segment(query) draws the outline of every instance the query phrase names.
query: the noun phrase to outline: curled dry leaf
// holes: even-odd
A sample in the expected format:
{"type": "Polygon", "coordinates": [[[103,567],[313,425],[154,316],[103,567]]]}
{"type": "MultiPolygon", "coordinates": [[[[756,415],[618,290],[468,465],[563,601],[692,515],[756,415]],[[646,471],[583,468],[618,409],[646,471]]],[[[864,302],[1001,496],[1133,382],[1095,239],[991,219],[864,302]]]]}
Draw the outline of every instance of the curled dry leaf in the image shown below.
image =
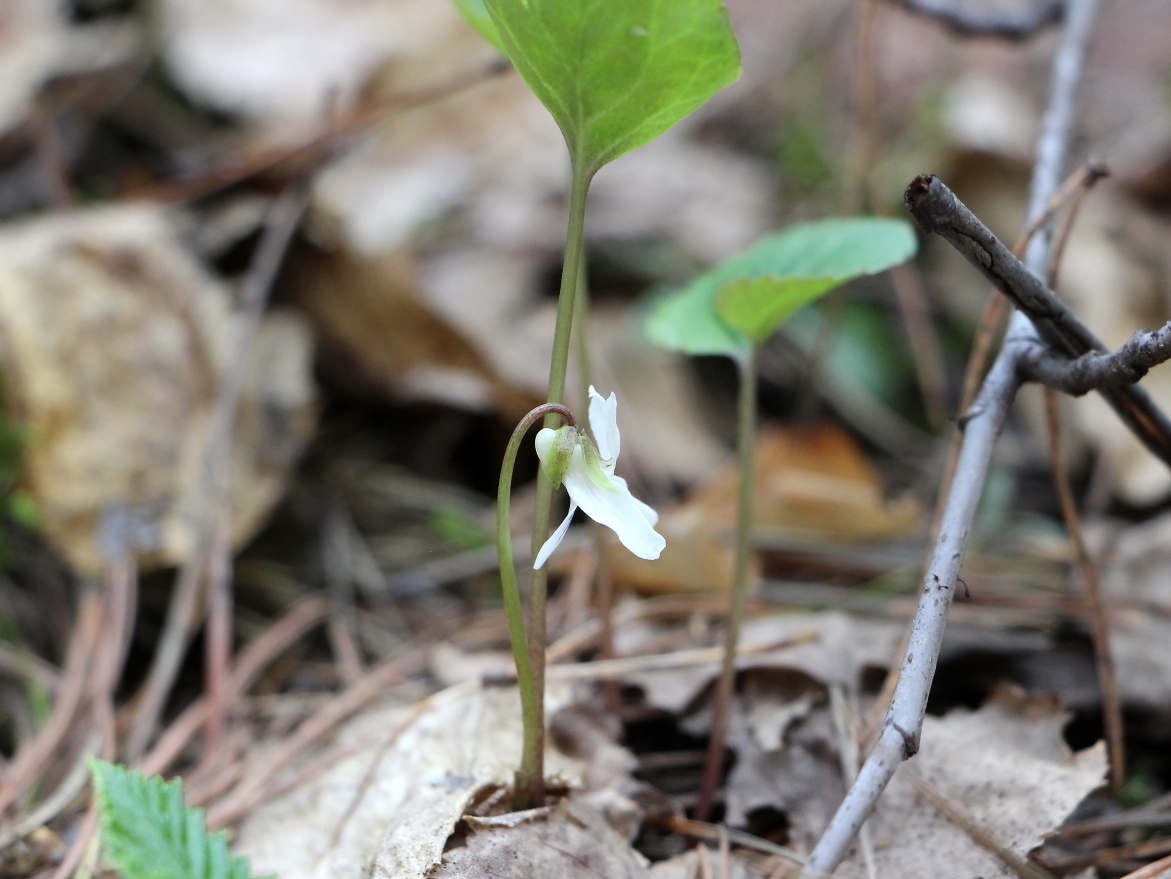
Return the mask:
{"type": "MultiPolygon", "coordinates": [[[[92,573],[103,566],[99,519],[110,505],[123,505],[139,526],[138,542],[146,562],[175,562],[188,550],[193,536],[188,507],[199,482],[213,404],[234,337],[229,293],[182,248],[164,211],[140,205],[64,214],[7,227],[0,232],[0,347],[9,412],[29,430],[22,480],[38,505],[43,530],[77,570],[92,573]]],[[[242,400],[232,451],[233,536],[238,544],[253,534],[283,491],[288,472],[303,448],[315,424],[315,396],[311,376],[312,345],[305,324],[291,313],[271,314],[261,330],[242,400]]]]}
{"type": "MultiPolygon", "coordinates": [[[[248,855],[257,874],[277,873],[282,879],[346,879],[366,875],[382,879],[421,879],[446,860],[445,850],[458,822],[476,804],[511,784],[521,750],[522,732],[517,689],[463,684],[444,691],[413,707],[392,707],[370,712],[344,726],[333,749],[337,762],[287,795],[255,810],[243,823],[237,843],[238,852],[248,855]]],[[[548,776],[576,789],[615,780],[615,767],[630,766],[630,757],[621,748],[580,732],[580,723],[555,724],[546,758],[548,776]]],[[[564,815],[545,825],[550,836],[529,841],[539,848],[551,837],[577,836],[583,824],[591,829],[588,835],[607,834],[607,857],[625,857],[632,866],[639,862],[622,835],[599,824],[598,816],[616,811],[605,799],[573,805],[564,815]]],[[[466,843],[489,858],[505,835],[501,821],[478,823],[466,843]]],[[[570,701],[567,687],[554,685],[547,690],[546,712],[552,716],[570,701]]],[[[477,875],[455,872],[441,875],[477,875]]]]}

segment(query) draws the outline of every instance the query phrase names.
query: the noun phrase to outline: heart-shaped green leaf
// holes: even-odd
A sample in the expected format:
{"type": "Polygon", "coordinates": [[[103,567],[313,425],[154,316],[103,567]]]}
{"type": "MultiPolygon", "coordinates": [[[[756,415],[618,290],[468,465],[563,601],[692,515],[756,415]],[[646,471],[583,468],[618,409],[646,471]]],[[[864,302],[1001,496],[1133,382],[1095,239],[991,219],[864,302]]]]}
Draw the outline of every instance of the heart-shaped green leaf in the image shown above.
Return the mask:
{"type": "Polygon", "coordinates": [[[509,59],[561,127],[578,172],[590,176],[604,164],[660,135],[740,76],[739,49],[721,0],[484,0],[509,59]]]}
{"type": "Polygon", "coordinates": [[[723,285],[716,297],[715,309],[728,325],[753,342],[758,344],[766,340],[778,326],[802,307],[814,301],[841,283],[836,278],[788,278],[762,277],[732,281],[723,285]]]}
{"type": "Polygon", "coordinates": [[[505,49],[495,25],[489,15],[483,0],[454,0],[456,7],[467,22],[478,34],[499,50],[502,54],[506,54],[505,49]]]}
{"type": "Polygon", "coordinates": [[[908,223],[880,218],[850,218],[799,225],[762,240],[747,251],[698,278],[684,290],[657,305],[647,325],[650,338],[660,346],[692,354],[721,354],[741,358],[754,345],[766,340],[790,315],[847,280],[885,270],[913,256],[918,243],[908,223]]]}

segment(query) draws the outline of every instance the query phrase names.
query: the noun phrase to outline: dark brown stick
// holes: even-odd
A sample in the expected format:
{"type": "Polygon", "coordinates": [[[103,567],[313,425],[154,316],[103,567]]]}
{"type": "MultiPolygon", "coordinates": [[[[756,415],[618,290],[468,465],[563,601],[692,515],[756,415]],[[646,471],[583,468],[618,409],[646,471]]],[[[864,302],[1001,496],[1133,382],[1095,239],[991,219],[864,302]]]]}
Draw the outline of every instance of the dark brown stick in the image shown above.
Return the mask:
{"type": "MultiPolygon", "coordinates": [[[[1068,358],[1077,358],[1084,354],[1105,351],[1105,347],[1056,295],[1005,247],[938,178],[925,174],[912,181],[905,193],[905,204],[922,228],[946,239],[1032,322],[1042,340],[1068,358]]],[[[1102,386],[1101,392],[1125,423],[1154,455],[1171,465],[1171,423],[1142,390],[1130,384],[1102,386]]],[[[1120,361],[1114,364],[1078,366],[1079,374],[1116,376],[1120,361]]],[[[1043,373],[1054,379],[1054,369],[1043,373]]],[[[1134,343],[1145,351],[1149,345],[1134,343]]],[[[1031,358],[1039,363],[1047,358],[1031,358]]],[[[1047,363],[1037,368],[1046,371],[1047,363]]]]}

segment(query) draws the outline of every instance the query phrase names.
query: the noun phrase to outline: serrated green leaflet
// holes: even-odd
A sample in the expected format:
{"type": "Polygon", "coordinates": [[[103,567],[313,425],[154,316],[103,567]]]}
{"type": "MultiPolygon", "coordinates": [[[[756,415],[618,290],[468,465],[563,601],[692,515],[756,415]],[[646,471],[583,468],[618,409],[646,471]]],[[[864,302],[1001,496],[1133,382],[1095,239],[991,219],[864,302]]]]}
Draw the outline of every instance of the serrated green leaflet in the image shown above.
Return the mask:
{"type": "Polygon", "coordinates": [[[225,832],[209,833],[206,829],[203,810],[186,808],[180,781],[166,782],[158,777],[147,777],[119,765],[93,760],[91,764],[101,821],[103,850],[106,860],[126,879],[250,879],[249,865],[247,859],[229,856],[225,832]]]}
{"type": "Polygon", "coordinates": [[[454,0],[456,7],[468,24],[488,42],[498,49],[502,54],[506,54],[504,47],[499,34],[486,9],[484,0],[454,0]]]}
{"type": "Polygon", "coordinates": [[[741,358],[753,343],[763,342],[794,312],[847,280],[885,270],[913,256],[918,243],[909,225],[901,221],[877,218],[832,219],[800,225],[764,239],[745,252],[700,277],[681,292],[659,304],[652,315],[647,327],[651,339],[660,346],[692,354],[721,354],[741,358]]]}
{"type": "Polygon", "coordinates": [[[591,175],[609,161],[657,137],[739,77],[740,69],[739,50],[721,0],[484,0],[508,56],[526,82],[560,125],[579,173],[591,175]]]}

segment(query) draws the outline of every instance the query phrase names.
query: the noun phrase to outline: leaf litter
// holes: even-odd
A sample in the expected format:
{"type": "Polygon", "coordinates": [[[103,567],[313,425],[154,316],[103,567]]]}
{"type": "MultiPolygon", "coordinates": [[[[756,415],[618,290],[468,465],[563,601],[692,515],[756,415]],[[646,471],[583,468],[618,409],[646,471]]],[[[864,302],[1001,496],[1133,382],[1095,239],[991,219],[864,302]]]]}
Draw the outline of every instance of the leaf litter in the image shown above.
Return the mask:
{"type": "MultiPolygon", "coordinates": [[[[412,628],[426,633],[398,702],[360,715],[281,778],[296,787],[245,819],[240,846],[336,876],[398,861],[380,847],[397,832],[411,835],[415,861],[475,875],[474,860],[575,844],[611,874],[773,876],[781,865],[734,843],[732,856],[704,847],[647,866],[630,837],[686,809],[688,781],[650,796],[645,766],[682,765],[704,736],[711,665],[621,675],[629,751],[613,743],[614,729],[555,740],[550,758],[570,793],[557,807],[519,822],[493,814],[520,742],[507,722],[509,686],[480,684],[509,674],[490,611],[433,634],[486,594],[484,561],[433,534],[431,515],[455,510],[470,530],[492,526],[484,503],[451,493],[451,474],[424,481],[384,463],[377,452],[368,460],[331,462],[357,521],[349,538],[363,550],[357,632],[368,655],[392,655],[412,628]],[[640,722],[671,732],[652,748],[637,739],[640,722]],[[420,809],[412,790],[442,793],[439,811],[420,809]],[[435,683],[457,688],[425,698],[435,683]]],[[[285,291],[304,316],[275,315],[246,409],[243,466],[233,482],[244,543],[292,483],[294,517],[313,530],[314,479],[291,471],[316,418],[306,318],[324,342],[317,365],[331,388],[350,383],[406,421],[424,423],[427,404],[441,409],[437,428],[418,426],[420,447],[446,449],[456,425],[510,411],[540,389],[552,309],[540,286],[557,253],[562,185],[558,135],[515,79],[487,77],[470,91],[397,114],[318,177],[312,218],[291,259],[306,289],[285,291]]],[[[100,570],[97,518],[108,495],[144,511],[144,567],[183,555],[182,501],[194,457],[203,405],[198,386],[167,399],[160,382],[129,364],[134,346],[152,339],[160,367],[212,385],[233,289],[193,260],[187,232],[203,223],[150,207],[100,213],[85,209],[3,229],[4,355],[8,401],[30,414],[37,434],[26,474],[46,533],[77,573],[100,570]],[[153,273],[148,296],[115,268],[129,252],[153,273]],[[110,350],[96,353],[93,312],[117,311],[110,350]],[[73,302],[44,321],[37,297],[59,287],[73,302]],[[52,248],[71,235],[82,242],[68,259],[52,248]],[[60,437],[42,429],[67,411],[60,437]]],[[[874,575],[907,567],[922,525],[921,507],[889,487],[853,436],[870,441],[864,426],[764,433],[758,446],[760,596],[746,638],[749,651],[813,630],[818,639],[770,654],[742,656],[724,820],[806,851],[844,785],[834,692],[850,701],[862,751],[880,677],[897,653],[906,594],[874,575]],[[810,606],[864,607],[863,613],[810,613],[810,606]]],[[[846,3],[730,4],[750,65],[743,83],[690,125],[601,173],[590,217],[599,252],[616,240],[665,239],[677,253],[668,266],[640,262],[639,285],[683,277],[742,248],[771,226],[774,192],[794,187],[791,143],[728,144],[774,126],[807,130],[814,150],[832,148],[798,105],[832,116],[832,101],[812,87],[795,97],[773,82],[779,73],[807,85],[842,76],[832,59],[811,73],[810,45],[832,48],[846,3]]],[[[493,60],[442,2],[197,3],[169,0],[159,4],[164,60],[184,95],[239,115],[233,147],[300,138],[330,124],[323,108],[406,91],[493,60]],[[271,77],[250,77],[259,59],[271,77]]],[[[1060,707],[1000,690],[983,706],[929,718],[920,754],[899,776],[870,825],[881,874],[1004,876],[1006,856],[1016,868],[1102,778],[1100,752],[1064,750],[1060,707]]],[[[1162,64],[1156,3],[1134,2],[1101,39],[1100,55],[1115,65],[1090,91],[1086,136],[1126,162],[1126,186],[1090,206],[1071,246],[1063,290],[1109,340],[1166,317],[1157,288],[1167,221],[1158,208],[1166,110],[1158,96],[1162,64]],[[1094,296],[1105,285],[1126,295],[1094,296]]],[[[1060,544],[1041,524],[1000,519],[1013,536],[1037,538],[1029,550],[990,529],[966,573],[974,600],[958,604],[944,659],[963,681],[1009,676],[999,659],[1028,655],[1060,665],[1076,610],[1060,544]]],[[[623,425],[632,472],[664,496],[713,472],[724,450],[691,367],[645,348],[629,301],[603,301],[593,321],[596,366],[625,400],[641,391],[648,425],[623,425]]],[[[725,588],[732,479],[722,473],[666,513],[677,560],[651,573],[608,557],[617,583],[657,597],[618,606],[615,645],[618,656],[663,655],[716,643],[719,625],[712,598],[725,588]]],[[[1171,702],[1165,521],[1156,515],[1141,524],[1112,520],[1100,529],[1121,688],[1129,709],[1164,716],[1171,702]]],[[[319,643],[307,638],[261,674],[260,692],[239,700],[232,754],[217,773],[180,758],[211,802],[244,767],[327,700],[339,674],[319,643]],[[260,744],[238,744],[255,728],[260,744]]],[[[912,86],[949,65],[990,78],[985,89],[1028,111],[1045,40],[1014,55],[957,44],[900,12],[886,12],[882,68],[902,85],[884,98],[893,114],[925,113],[912,86]]],[[[46,82],[127,59],[128,30],[101,52],[75,53],[77,30],[53,3],[14,3],[4,33],[3,128],[27,121],[46,82]]],[[[964,173],[1005,218],[1016,214],[1012,166],[1028,138],[1020,114],[991,108],[1007,120],[1000,143],[962,143],[958,123],[943,134],[904,119],[915,149],[883,158],[883,176],[924,155],[964,173]]],[[[1078,430],[1117,467],[1095,475],[1098,493],[1144,504],[1164,494],[1167,480],[1090,406],[1079,404],[1078,430]]],[[[238,571],[242,597],[265,596],[264,615],[311,591],[319,572],[263,545],[249,550],[238,571]]],[[[60,863],[65,844],[47,828],[5,853],[5,868],[24,876],[60,863]]],[[[40,632],[65,615],[5,586],[2,610],[24,632],[40,632]]],[[[589,683],[555,692],[556,718],[605,716],[589,683]]],[[[49,595],[53,578],[43,568],[15,573],[49,595]]],[[[250,605],[236,621],[242,636],[264,629],[250,605]]],[[[1028,458],[1026,434],[1007,444],[1012,466],[1028,458]]],[[[586,554],[580,539],[558,569],[572,574],[586,554]]],[[[65,641],[35,636],[28,643],[48,657],[65,641]]],[[[1097,699],[1082,686],[1078,726],[1097,699]]],[[[1118,805],[1090,796],[1081,815],[1118,805]]],[[[1053,673],[1031,679],[1034,691],[1056,686],[1053,673]]],[[[962,293],[944,269],[931,284],[962,293]]],[[[596,631],[577,642],[584,657],[598,644],[596,631]]],[[[46,767],[51,782],[70,754],[46,767]]],[[[952,109],[970,103],[953,87],[952,109]]],[[[797,200],[795,214],[823,209],[797,200]]],[[[864,874],[856,858],[841,875],[864,874]]],[[[546,873],[573,875],[558,861],[546,873]]]]}

